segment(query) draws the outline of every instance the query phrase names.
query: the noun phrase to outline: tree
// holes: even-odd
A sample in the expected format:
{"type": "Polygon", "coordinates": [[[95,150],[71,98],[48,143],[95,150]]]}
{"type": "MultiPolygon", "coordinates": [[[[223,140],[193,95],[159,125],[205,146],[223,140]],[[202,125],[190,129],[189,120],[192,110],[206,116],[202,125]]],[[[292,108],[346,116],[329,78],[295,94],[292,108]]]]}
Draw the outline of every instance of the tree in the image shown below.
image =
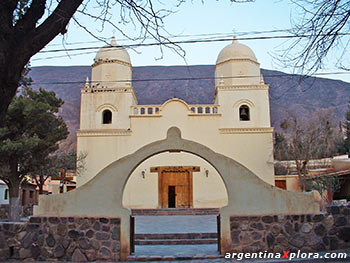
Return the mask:
{"type": "Polygon", "coordinates": [[[281,123],[281,127],[286,133],[286,137],[289,139],[290,159],[294,160],[299,181],[303,190],[305,190],[305,183],[308,178],[308,171],[307,166],[310,160],[330,157],[336,153],[335,140],[335,135],[336,127],[332,113],[328,111],[321,110],[316,112],[308,118],[302,118],[290,112],[288,117],[281,123]]]}
{"type": "Polygon", "coordinates": [[[30,174],[33,179],[36,183],[39,189],[39,194],[43,194],[43,188],[48,178],[52,177],[56,177],[63,171],[71,170],[75,170],[77,176],[85,169],[85,159],[87,156],[87,154],[81,153],[77,156],[76,150],[72,150],[66,151],[59,150],[54,153],[46,156],[41,156],[42,160],[36,156],[35,160],[35,164],[32,168],[30,174]]]}
{"type": "Polygon", "coordinates": [[[350,102],[348,105],[348,109],[346,113],[345,114],[345,119],[343,123],[344,135],[344,148],[345,148],[347,153],[350,154],[350,102]]]}
{"type": "MultiPolygon", "coordinates": [[[[137,39],[141,42],[149,36],[159,43],[169,47],[178,47],[174,50],[179,52],[179,46],[173,44],[169,45],[168,43],[172,43],[165,35],[169,35],[164,27],[164,18],[174,12],[186,0],[174,0],[172,9],[163,7],[170,2],[147,0],[101,0],[97,1],[79,0],[0,0],[0,18],[1,22],[0,27],[0,126],[10,103],[16,92],[21,76],[22,72],[32,56],[36,54],[55,38],[59,34],[63,35],[67,33],[67,25],[72,19],[88,33],[101,40],[102,39],[94,35],[87,25],[81,22],[81,18],[89,18],[91,22],[94,26],[99,23],[102,32],[106,24],[119,32],[125,37],[131,38],[129,34],[124,31],[122,26],[126,24],[134,24],[136,31],[139,29],[139,36],[131,39],[137,39]],[[117,13],[119,18],[113,17],[113,13],[117,13]]],[[[254,0],[231,0],[231,2],[251,2],[254,0]]]]}
{"type": "Polygon", "coordinates": [[[14,221],[19,221],[19,189],[24,180],[26,175],[30,173],[37,168],[39,163],[47,157],[50,153],[55,152],[58,148],[58,142],[66,138],[68,134],[67,126],[61,117],[57,114],[63,103],[62,99],[57,98],[54,92],[48,92],[42,89],[37,92],[29,88],[24,88],[22,93],[13,99],[5,116],[3,125],[0,129],[0,166],[1,168],[0,179],[6,183],[9,189],[10,207],[9,220],[14,221]]]}
{"type": "Polygon", "coordinates": [[[349,44],[350,26],[349,20],[350,14],[350,2],[347,0],[292,0],[293,3],[297,5],[299,13],[296,15],[294,24],[292,28],[291,33],[295,36],[289,48],[284,52],[283,61],[287,64],[292,66],[301,73],[306,74],[313,73],[322,68],[324,62],[327,57],[334,56],[333,52],[335,48],[340,47],[341,53],[335,57],[337,60],[336,66],[343,69],[349,70],[349,65],[344,65],[347,61],[342,59],[347,50],[349,44]]]}

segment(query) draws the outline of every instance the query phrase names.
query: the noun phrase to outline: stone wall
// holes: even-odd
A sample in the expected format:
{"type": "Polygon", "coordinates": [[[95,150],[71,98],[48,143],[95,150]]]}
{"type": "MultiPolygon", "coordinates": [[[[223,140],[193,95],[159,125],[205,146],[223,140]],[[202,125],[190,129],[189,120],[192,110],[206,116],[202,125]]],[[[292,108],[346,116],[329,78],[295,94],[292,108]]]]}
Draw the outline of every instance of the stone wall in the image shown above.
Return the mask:
{"type": "MultiPolygon", "coordinates": [[[[8,219],[9,209],[9,205],[7,204],[4,204],[0,205],[0,220],[6,220],[8,219]]],[[[33,215],[33,206],[31,205],[27,205],[29,206],[20,206],[21,212],[21,217],[27,217],[33,215]]]]}
{"type": "Polygon", "coordinates": [[[307,252],[327,251],[339,249],[350,248],[350,205],[342,206],[329,206],[326,213],[313,215],[283,215],[265,216],[243,217],[230,217],[232,244],[232,252],[259,252],[263,251],[276,252],[281,252],[285,250],[307,252]]]}
{"type": "Polygon", "coordinates": [[[50,261],[54,260],[80,262],[97,260],[102,261],[118,261],[120,257],[120,218],[62,217],[31,217],[28,222],[20,223],[0,223],[0,261],[11,259],[35,261],[50,261]]]}

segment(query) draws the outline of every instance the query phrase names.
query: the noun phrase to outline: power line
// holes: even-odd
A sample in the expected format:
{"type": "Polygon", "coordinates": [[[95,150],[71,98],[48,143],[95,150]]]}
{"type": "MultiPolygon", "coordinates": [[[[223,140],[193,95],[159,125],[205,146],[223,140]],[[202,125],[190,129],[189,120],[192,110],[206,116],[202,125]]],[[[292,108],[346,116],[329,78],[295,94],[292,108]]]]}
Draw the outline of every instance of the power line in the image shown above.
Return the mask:
{"type": "MultiPolygon", "coordinates": [[[[123,80],[105,81],[89,81],[90,84],[98,84],[109,83],[132,82],[146,82],[159,81],[157,82],[164,81],[185,81],[204,80],[227,79],[231,79],[254,78],[258,78],[262,77],[257,75],[253,76],[237,76],[221,77],[217,78],[213,77],[201,77],[179,78],[169,78],[147,79],[127,79],[123,80]]],[[[65,82],[42,82],[37,83],[33,82],[32,85],[55,85],[78,84],[83,84],[86,82],[84,81],[69,81],[65,82]]],[[[311,77],[322,76],[333,75],[350,74],[350,72],[324,72],[320,73],[316,73],[310,76],[311,77]]],[[[275,74],[267,75],[263,76],[266,78],[273,77],[280,77],[303,76],[299,74],[290,74],[284,73],[282,74],[275,74]]]]}
{"type": "MultiPolygon", "coordinates": [[[[232,37],[228,38],[208,39],[199,39],[176,41],[152,42],[154,43],[143,43],[123,45],[124,48],[148,47],[150,46],[171,45],[187,44],[200,43],[223,42],[228,41],[232,41],[232,37]]],[[[247,37],[238,37],[237,40],[259,40],[280,39],[303,38],[307,38],[313,36],[309,34],[304,34],[302,35],[287,35],[269,36],[247,37]]],[[[37,53],[45,53],[66,52],[75,51],[90,50],[94,50],[102,48],[100,47],[85,47],[65,49],[60,49],[44,50],[37,53]]],[[[337,35],[345,36],[349,36],[350,33],[337,33],[337,35]]],[[[117,48],[114,46],[107,46],[104,48],[117,48]]]]}

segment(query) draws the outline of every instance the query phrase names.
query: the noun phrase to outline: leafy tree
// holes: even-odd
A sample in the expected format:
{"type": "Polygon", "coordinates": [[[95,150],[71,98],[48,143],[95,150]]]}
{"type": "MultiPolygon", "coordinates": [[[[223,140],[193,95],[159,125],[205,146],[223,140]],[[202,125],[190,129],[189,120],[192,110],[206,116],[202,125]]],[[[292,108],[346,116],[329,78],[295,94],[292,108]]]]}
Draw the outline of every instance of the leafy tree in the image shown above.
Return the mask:
{"type": "MultiPolygon", "coordinates": [[[[99,25],[102,31],[106,26],[112,27],[126,37],[133,39],[139,39],[140,42],[144,41],[147,37],[151,37],[159,43],[172,43],[164,36],[169,35],[164,27],[164,18],[174,12],[186,0],[176,0],[170,3],[168,1],[140,0],[101,0],[97,1],[79,0],[0,0],[0,57],[0,127],[7,109],[12,99],[15,95],[22,72],[32,56],[36,54],[55,38],[59,34],[63,35],[67,33],[67,26],[71,19],[90,35],[94,35],[87,25],[86,20],[90,20],[91,24],[95,27],[99,25]],[[133,24],[135,28],[132,32],[139,31],[139,36],[132,38],[131,34],[126,33],[123,26],[127,24],[133,24]],[[173,6],[170,8],[163,7],[171,5],[173,6]]],[[[252,2],[252,0],[231,0],[231,2],[252,2]]],[[[171,45],[175,51],[179,52],[179,46],[171,45]]],[[[94,36],[100,40],[103,40],[97,36],[94,36]]]]}
{"type": "Polygon", "coordinates": [[[25,181],[25,176],[37,168],[39,163],[44,160],[50,153],[55,152],[58,148],[58,142],[66,138],[68,134],[67,126],[61,117],[57,114],[63,103],[62,99],[57,98],[54,92],[48,92],[42,89],[37,92],[29,88],[24,88],[21,94],[14,98],[11,103],[4,119],[3,125],[0,129],[0,179],[6,183],[9,189],[10,207],[9,220],[14,221],[19,221],[19,188],[23,181],[25,181]]]}

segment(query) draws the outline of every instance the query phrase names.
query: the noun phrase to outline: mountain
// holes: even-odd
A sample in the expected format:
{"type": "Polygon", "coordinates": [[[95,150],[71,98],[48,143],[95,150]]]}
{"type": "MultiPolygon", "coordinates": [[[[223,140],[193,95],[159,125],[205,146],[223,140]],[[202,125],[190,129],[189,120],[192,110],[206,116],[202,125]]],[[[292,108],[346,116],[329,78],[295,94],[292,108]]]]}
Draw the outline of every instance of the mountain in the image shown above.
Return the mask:
{"type": "MultiPolygon", "coordinates": [[[[266,83],[270,85],[270,102],[272,126],[277,127],[286,115],[287,109],[304,116],[319,109],[333,109],[337,122],[343,120],[350,94],[350,83],[341,81],[322,78],[309,78],[303,79],[298,76],[275,71],[261,69],[266,83]]],[[[173,97],[181,98],[190,104],[204,104],[211,103],[215,91],[214,84],[214,65],[197,65],[195,66],[150,66],[133,68],[133,87],[138,98],[139,104],[160,104],[173,97]]],[[[47,90],[55,91],[57,95],[65,101],[61,114],[67,123],[71,133],[71,140],[75,141],[75,134],[79,127],[80,103],[80,90],[84,85],[86,76],[91,76],[91,66],[74,66],[60,67],[44,66],[42,67],[33,67],[30,72],[30,76],[33,80],[33,88],[41,87],[47,90]]]]}

